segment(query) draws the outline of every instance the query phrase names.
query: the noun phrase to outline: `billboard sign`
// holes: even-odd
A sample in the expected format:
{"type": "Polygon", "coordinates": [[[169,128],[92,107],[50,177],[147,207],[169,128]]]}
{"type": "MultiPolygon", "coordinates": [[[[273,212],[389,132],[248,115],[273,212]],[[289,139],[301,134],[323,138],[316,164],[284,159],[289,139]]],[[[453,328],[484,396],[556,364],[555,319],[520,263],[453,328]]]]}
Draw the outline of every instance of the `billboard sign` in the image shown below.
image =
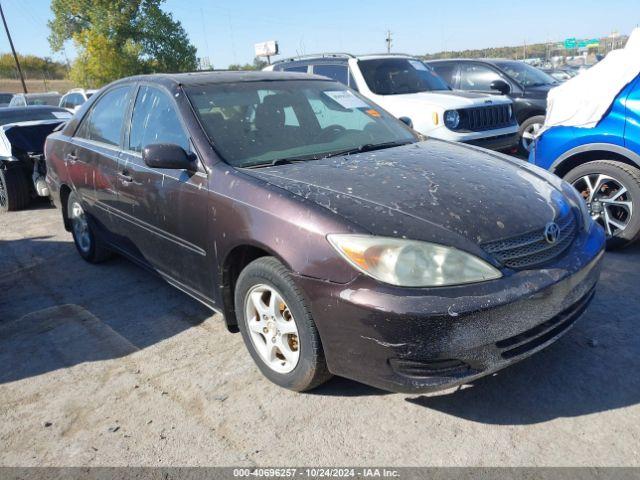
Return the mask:
{"type": "Polygon", "coordinates": [[[273,40],[270,41],[263,42],[254,44],[255,54],[256,57],[269,57],[278,54],[278,45],[277,41],[273,40]]]}

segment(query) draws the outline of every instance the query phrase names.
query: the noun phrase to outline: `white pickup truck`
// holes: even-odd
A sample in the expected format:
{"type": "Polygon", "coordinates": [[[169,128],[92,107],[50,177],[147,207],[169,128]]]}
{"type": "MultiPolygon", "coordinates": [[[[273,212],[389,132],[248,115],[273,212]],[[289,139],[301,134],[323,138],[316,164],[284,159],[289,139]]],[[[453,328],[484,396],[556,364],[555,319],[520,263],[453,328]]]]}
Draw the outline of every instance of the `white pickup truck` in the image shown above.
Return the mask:
{"type": "Polygon", "coordinates": [[[385,54],[356,56],[348,54],[323,54],[286,59],[267,66],[265,70],[311,73],[328,77],[342,82],[412,126],[417,131],[428,136],[445,140],[463,142],[501,151],[512,151],[518,147],[518,125],[512,111],[512,101],[507,98],[452,90],[432,69],[417,58],[406,55],[385,54]]]}

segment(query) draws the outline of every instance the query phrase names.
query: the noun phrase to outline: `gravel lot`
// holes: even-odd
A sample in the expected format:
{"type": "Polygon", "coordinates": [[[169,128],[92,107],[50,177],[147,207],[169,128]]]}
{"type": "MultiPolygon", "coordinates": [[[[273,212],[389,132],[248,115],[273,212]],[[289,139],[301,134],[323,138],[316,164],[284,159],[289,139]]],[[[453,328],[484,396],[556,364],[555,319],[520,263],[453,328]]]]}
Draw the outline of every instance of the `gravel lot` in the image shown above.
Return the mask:
{"type": "Polygon", "coordinates": [[[559,342],[524,362],[460,390],[430,396],[389,394],[338,377],[312,393],[298,394],[283,390],[266,381],[254,366],[238,335],[228,334],[220,317],[122,258],[95,267],[80,260],[56,210],[43,203],[27,211],[0,216],[0,466],[231,465],[549,466],[572,465],[640,466],[640,246],[609,255],[596,299],[581,321],[559,342]]]}

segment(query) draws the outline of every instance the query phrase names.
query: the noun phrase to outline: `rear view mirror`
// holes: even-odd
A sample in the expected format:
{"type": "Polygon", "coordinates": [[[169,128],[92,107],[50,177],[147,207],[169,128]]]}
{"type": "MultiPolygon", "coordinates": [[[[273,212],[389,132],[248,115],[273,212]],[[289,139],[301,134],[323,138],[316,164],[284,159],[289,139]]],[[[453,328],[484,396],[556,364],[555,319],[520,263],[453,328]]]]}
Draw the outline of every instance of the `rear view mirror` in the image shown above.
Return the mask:
{"type": "Polygon", "coordinates": [[[511,88],[509,84],[506,82],[502,80],[494,80],[490,85],[491,90],[495,90],[500,92],[503,95],[507,95],[511,92],[511,88]]]}
{"type": "Polygon", "coordinates": [[[193,171],[196,169],[195,163],[189,154],[181,147],[175,144],[152,144],[145,146],[142,152],[143,160],[147,166],[155,168],[172,169],[179,169],[193,171]]]}

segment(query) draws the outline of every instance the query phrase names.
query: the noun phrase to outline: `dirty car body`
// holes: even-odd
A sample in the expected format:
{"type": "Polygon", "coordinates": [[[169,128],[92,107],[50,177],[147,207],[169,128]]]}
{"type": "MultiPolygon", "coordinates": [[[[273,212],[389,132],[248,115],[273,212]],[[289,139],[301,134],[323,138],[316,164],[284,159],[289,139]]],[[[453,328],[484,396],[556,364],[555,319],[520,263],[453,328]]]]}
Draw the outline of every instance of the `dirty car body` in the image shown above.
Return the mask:
{"type": "Polygon", "coordinates": [[[136,77],[114,83],[90,99],[64,129],[51,135],[47,142],[48,183],[68,229],[73,226],[66,204],[71,195],[78,198],[95,232],[110,247],[149,269],[224,316],[230,330],[235,332],[242,317],[233,302],[236,282],[257,258],[273,257],[281,264],[303,297],[318,332],[329,372],[392,391],[431,391],[462,383],[504,367],[549,345],[571,327],[590,301],[598,279],[604,236],[602,229],[593,223],[573,188],[540,169],[482,149],[436,140],[423,140],[384,110],[338,83],[319,77],[266,72],[189,74],[136,77]],[[385,279],[369,270],[370,248],[361,263],[339,242],[346,239],[355,242],[383,242],[400,245],[399,258],[412,248],[437,252],[433,259],[409,252],[416,261],[398,265],[390,274],[422,275],[419,265],[430,271],[438,256],[470,259],[493,277],[423,285],[385,279]],[[136,119],[152,89],[173,113],[185,138],[167,137],[161,127],[153,131],[153,112],[144,118],[150,142],[183,144],[193,163],[185,169],[149,167],[144,158],[155,146],[137,142],[136,119]],[[123,116],[110,140],[91,138],[82,124],[96,124],[101,101],[120,90],[117,109],[123,116]]]}

